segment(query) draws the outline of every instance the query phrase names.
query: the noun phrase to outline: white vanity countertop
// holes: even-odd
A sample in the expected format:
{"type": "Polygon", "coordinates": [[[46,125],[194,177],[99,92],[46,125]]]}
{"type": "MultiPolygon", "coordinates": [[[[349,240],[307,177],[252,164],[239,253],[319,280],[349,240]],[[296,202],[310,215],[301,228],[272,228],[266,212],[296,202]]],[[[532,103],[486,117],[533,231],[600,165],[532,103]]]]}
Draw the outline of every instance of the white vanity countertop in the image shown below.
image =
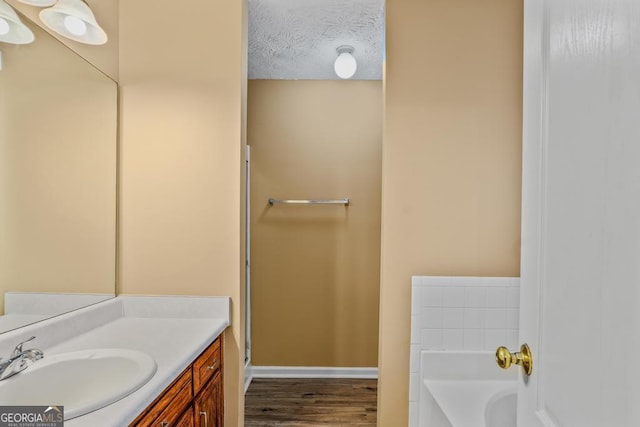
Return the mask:
{"type": "Polygon", "coordinates": [[[80,426],[126,426],[132,421],[210,344],[211,344],[229,324],[222,319],[195,319],[121,318],[93,331],[68,341],[61,345],[50,349],[45,355],[95,348],[124,348],[142,351],[154,358],[157,364],[157,371],[151,379],[137,391],[104,408],[65,422],[65,427],[80,426]]]}
{"type": "MultiPolygon", "coordinates": [[[[28,346],[43,349],[45,356],[74,351],[99,348],[121,348],[141,351],[150,355],[157,362],[157,370],[153,377],[137,391],[106,407],[64,422],[66,427],[112,427],[127,426],[205,349],[230,325],[229,309],[230,299],[226,297],[146,297],[124,296],[24,328],[30,330],[19,330],[22,337],[34,334],[37,338],[28,346]]],[[[3,337],[0,348],[8,346],[8,340],[3,337]]],[[[8,339],[17,342],[18,336],[8,339]]],[[[16,331],[8,333],[14,335],[16,331]]]]}

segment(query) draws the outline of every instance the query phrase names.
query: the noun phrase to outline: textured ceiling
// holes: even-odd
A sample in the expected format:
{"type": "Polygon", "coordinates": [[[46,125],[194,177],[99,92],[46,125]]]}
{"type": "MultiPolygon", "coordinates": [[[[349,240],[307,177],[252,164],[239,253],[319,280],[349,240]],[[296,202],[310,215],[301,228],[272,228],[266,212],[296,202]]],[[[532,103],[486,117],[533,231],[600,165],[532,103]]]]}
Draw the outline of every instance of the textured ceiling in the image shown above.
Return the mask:
{"type": "Polygon", "coordinates": [[[284,79],[288,80],[307,79],[321,80],[338,79],[332,67],[337,56],[336,48],[342,45],[354,46],[354,55],[358,65],[356,73],[352,79],[371,80],[381,80],[384,43],[384,0],[249,0],[249,79],[284,79]]]}

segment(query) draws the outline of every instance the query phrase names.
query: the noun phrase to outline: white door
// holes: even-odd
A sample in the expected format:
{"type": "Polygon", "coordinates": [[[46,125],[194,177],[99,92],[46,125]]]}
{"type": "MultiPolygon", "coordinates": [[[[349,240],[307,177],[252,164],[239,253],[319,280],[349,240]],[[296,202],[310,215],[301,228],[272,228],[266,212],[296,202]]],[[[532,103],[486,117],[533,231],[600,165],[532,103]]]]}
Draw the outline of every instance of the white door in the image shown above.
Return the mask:
{"type": "Polygon", "coordinates": [[[640,426],[640,281],[640,0],[525,0],[525,40],[523,214],[521,317],[521,341],[529,344],[533,353],[533,375],[526,379],[520,374],[518,395],[518,426],[605,427],[640,426]]]}

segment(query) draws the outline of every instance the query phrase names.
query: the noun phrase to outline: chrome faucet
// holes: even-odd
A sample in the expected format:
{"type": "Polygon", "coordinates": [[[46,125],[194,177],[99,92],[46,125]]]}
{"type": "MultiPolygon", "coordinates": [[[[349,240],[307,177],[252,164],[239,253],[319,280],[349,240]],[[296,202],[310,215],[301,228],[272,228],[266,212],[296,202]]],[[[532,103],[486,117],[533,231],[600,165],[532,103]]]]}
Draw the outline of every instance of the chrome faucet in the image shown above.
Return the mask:
{"type": "Polygon", "coordinates": [[[33,336],[28,339],[18,344],[12,352],[9,358],[5,360],[0,360],[0,381],[10,377],[20,372],[25,369],[37,360],[41,359],[45,356],[42,351],[38,349],[31,349],[23,350],[23,344],[37,338],[33,336]]]}

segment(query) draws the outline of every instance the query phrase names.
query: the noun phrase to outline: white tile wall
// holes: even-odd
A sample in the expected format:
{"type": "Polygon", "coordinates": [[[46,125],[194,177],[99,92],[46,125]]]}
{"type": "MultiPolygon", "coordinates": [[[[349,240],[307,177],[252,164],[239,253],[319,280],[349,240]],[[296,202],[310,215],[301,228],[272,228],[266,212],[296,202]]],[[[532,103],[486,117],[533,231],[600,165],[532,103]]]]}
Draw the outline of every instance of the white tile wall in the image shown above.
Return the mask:
{"type": "Polygon", "coordinates": [[[519,309],[519,278],[465,277],[448,277],[414,276],[412,282],[411,350],[410,363],[410,427],[417,426],[417,408],[419,396],[419,356],[421,350],[481,350],[494,351],[499,345],[505,345],[509,348],[518,347],[519,309]]]}

